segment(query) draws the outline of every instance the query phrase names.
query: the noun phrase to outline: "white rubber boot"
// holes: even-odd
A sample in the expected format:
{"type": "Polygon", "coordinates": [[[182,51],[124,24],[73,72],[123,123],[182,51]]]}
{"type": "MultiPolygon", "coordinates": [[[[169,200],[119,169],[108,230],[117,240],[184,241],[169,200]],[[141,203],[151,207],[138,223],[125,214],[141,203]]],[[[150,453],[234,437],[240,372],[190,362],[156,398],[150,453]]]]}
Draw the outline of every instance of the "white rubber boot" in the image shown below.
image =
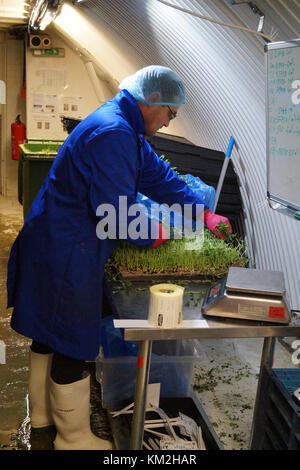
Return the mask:
{"type": "Polygon", "coordinates": [[[112,449],[112,445],[110,441],[101,439],[94,435],[91,430],[90,423],[90,376],[70,384],[61,385],[56,383],[50,378],[50,396],[52,415],[56,426],[57,432],[54,444],[55,450],[108,450],[112,449]]]}
{"type": "Polygon", "coordinates": [[[33,428],[44,428],[53,425],[54,423],[51,412],[49,392],[49,388],[50,372],[53,354],[39,354],[30,350],[29,359],[29,394],[31,426],[33,428]]]}

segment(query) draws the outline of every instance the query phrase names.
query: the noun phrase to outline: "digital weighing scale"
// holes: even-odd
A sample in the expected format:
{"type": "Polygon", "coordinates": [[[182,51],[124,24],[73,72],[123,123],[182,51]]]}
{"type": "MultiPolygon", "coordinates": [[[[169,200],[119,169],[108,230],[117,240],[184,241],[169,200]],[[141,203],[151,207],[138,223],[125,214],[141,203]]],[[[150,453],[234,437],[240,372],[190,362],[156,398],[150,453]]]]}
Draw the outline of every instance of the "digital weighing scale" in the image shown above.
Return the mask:
{"type": "Polygon", "coordinates": [[[205,315],[253,320],[267,322],[288,324],[290,321],[290,313],[285,300],[285,290],[283,273],[272,271],[266,271],[254,269],[230,267],[227,276],[208,289],[203,303],[202,312],[205,315]]]}

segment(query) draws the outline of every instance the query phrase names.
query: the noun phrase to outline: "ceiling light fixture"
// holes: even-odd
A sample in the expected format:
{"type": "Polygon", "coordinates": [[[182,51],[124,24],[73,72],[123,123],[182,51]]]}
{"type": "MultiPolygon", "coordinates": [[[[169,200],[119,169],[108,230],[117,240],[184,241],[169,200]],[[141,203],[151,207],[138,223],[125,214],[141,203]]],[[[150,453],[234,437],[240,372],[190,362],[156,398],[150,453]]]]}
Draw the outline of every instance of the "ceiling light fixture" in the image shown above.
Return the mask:
{"type": "Polygon", "coordinates": [[[37,0],[35,5],[31,13],[28,26],[28,33],[33,31],[35,32],[39,30],[43,30],[54,20],[58,13],[59,8],[63,2],[63,0],[37,0]]]}
{"type": "Polygon", "coordinates": [[[48,8],[40,21],[39,25],[39,29],[43,31],[55,18],[57,13],[57,10],[54,8],[48,8]]]}

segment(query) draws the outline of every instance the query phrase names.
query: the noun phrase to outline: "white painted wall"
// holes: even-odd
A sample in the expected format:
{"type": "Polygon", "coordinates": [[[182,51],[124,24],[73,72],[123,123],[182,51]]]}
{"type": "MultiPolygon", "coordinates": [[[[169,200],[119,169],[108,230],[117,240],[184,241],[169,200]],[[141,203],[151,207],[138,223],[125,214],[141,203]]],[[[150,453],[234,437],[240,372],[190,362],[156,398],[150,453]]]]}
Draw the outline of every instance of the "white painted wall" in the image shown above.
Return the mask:
{"type": "Polygon", "coordinates": [[[91,63],[72,48],[53,30],[47,31],[52,41],[52,47],[64,49],[64,57],[57,56],[37,55],[35,50],[27,47],[26,53],[27,111],[27,139],[64,140],[68,134],[63,129],[61,121],[62,116],[73,118],[82,119],[112,96],[110,92],[97,76],[91,63]]]}
{"type": "MultiPolygon", "coordinates": [[[[139,49],[139,36],[136,37],[136,42],[134,47],[124,40],[108,27],[107,23],[87,11],[84,14],[79,10],[75,8],[70,3],[65,2],[59,15],[55,20],[54,25],[57,32],[72,44],[83,52],[87,52],[98,68],[99,72],[108,83],[114,93],[119,92],[118,85],[123,78],[134,73],[144,66],[150,64],[145,62],[143,56],[144,50],[140,48],[141,57],[135,49],[139,49]]],[[[186,136],[187,128],[183,119],[178,119],[171,122],[169,127],[159,131],[180,136],[186,136]]]]}
{"type": "Polygon", "coordinates": [[[0,105],[2,127],[1,134],[1,194],[8,196],[17,197],[18,185],[17,181],[18,177],[18,161],[11,159],[11,123],[15,122],[16,115],[21,114],[21,120],[25,123],[26,119],[25,112],[25,99],[20,96],[21,89],[23,85],[23,72],[24,46],[22,40],[17,40],[5,33],[0,33],[0,48],[1,54],[0,75],[0,79],[5,81],[6,85],[6,104],[0,105]]]}
{"type": "Polygon", "coordinates": [[[4,32],[0,32],[0,80],[2,80],[5,85],[5,100],[1,100],[0,105],[0,193],[2,193],[3,182],[2,179],[4,168],[5,161],[4,154],[4,138],[5,134],[3,125],[6,109],[6,72],[5,74],[6,69],[5,48],[4,42],[5,38],[4,32]]]}

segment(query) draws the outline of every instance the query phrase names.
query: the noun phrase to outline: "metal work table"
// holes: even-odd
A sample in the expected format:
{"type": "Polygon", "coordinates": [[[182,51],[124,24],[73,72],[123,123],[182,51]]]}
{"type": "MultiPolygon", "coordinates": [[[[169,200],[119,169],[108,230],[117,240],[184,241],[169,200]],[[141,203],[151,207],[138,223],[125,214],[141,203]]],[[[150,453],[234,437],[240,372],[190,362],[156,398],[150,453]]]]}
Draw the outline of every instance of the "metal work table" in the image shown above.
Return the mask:
{"type": "MultiPolygon", "coordinates": [[[[142,448],[146,403],[146,397],[151,359],[152,341],[163,340],[199,339],[244,338],[264,338],[261,360],[252,428],[252,435],[255,422],[257,407],[261,392],[261,377],[264,366],[271,366],[276,337],[300,337],[300,318],[295,316],[289,325],[283,325],[272,323],[211,317],[207,317],[201,314],[201,302],[197,301],[194,305],[190,305],[191,291],[195,296],[207,289],[207,285],[189,283],[185,290],[183,314],[184,320],[197,319],[206,319],[209,328],[187,328],[181,327],[173,329],[147,328],[124,328],[124,340],[138,341],[138,357],[135,396],[134,400],[135,404],[133,416],[130,448],[135,451],[142,448]]],[[[148,315],[148,308],[149,290],[137,288],[126,292],[120,291],[112,295],[112,302],[118,313],[119,318],[136,318],[145,319],[148,315]]]]}

